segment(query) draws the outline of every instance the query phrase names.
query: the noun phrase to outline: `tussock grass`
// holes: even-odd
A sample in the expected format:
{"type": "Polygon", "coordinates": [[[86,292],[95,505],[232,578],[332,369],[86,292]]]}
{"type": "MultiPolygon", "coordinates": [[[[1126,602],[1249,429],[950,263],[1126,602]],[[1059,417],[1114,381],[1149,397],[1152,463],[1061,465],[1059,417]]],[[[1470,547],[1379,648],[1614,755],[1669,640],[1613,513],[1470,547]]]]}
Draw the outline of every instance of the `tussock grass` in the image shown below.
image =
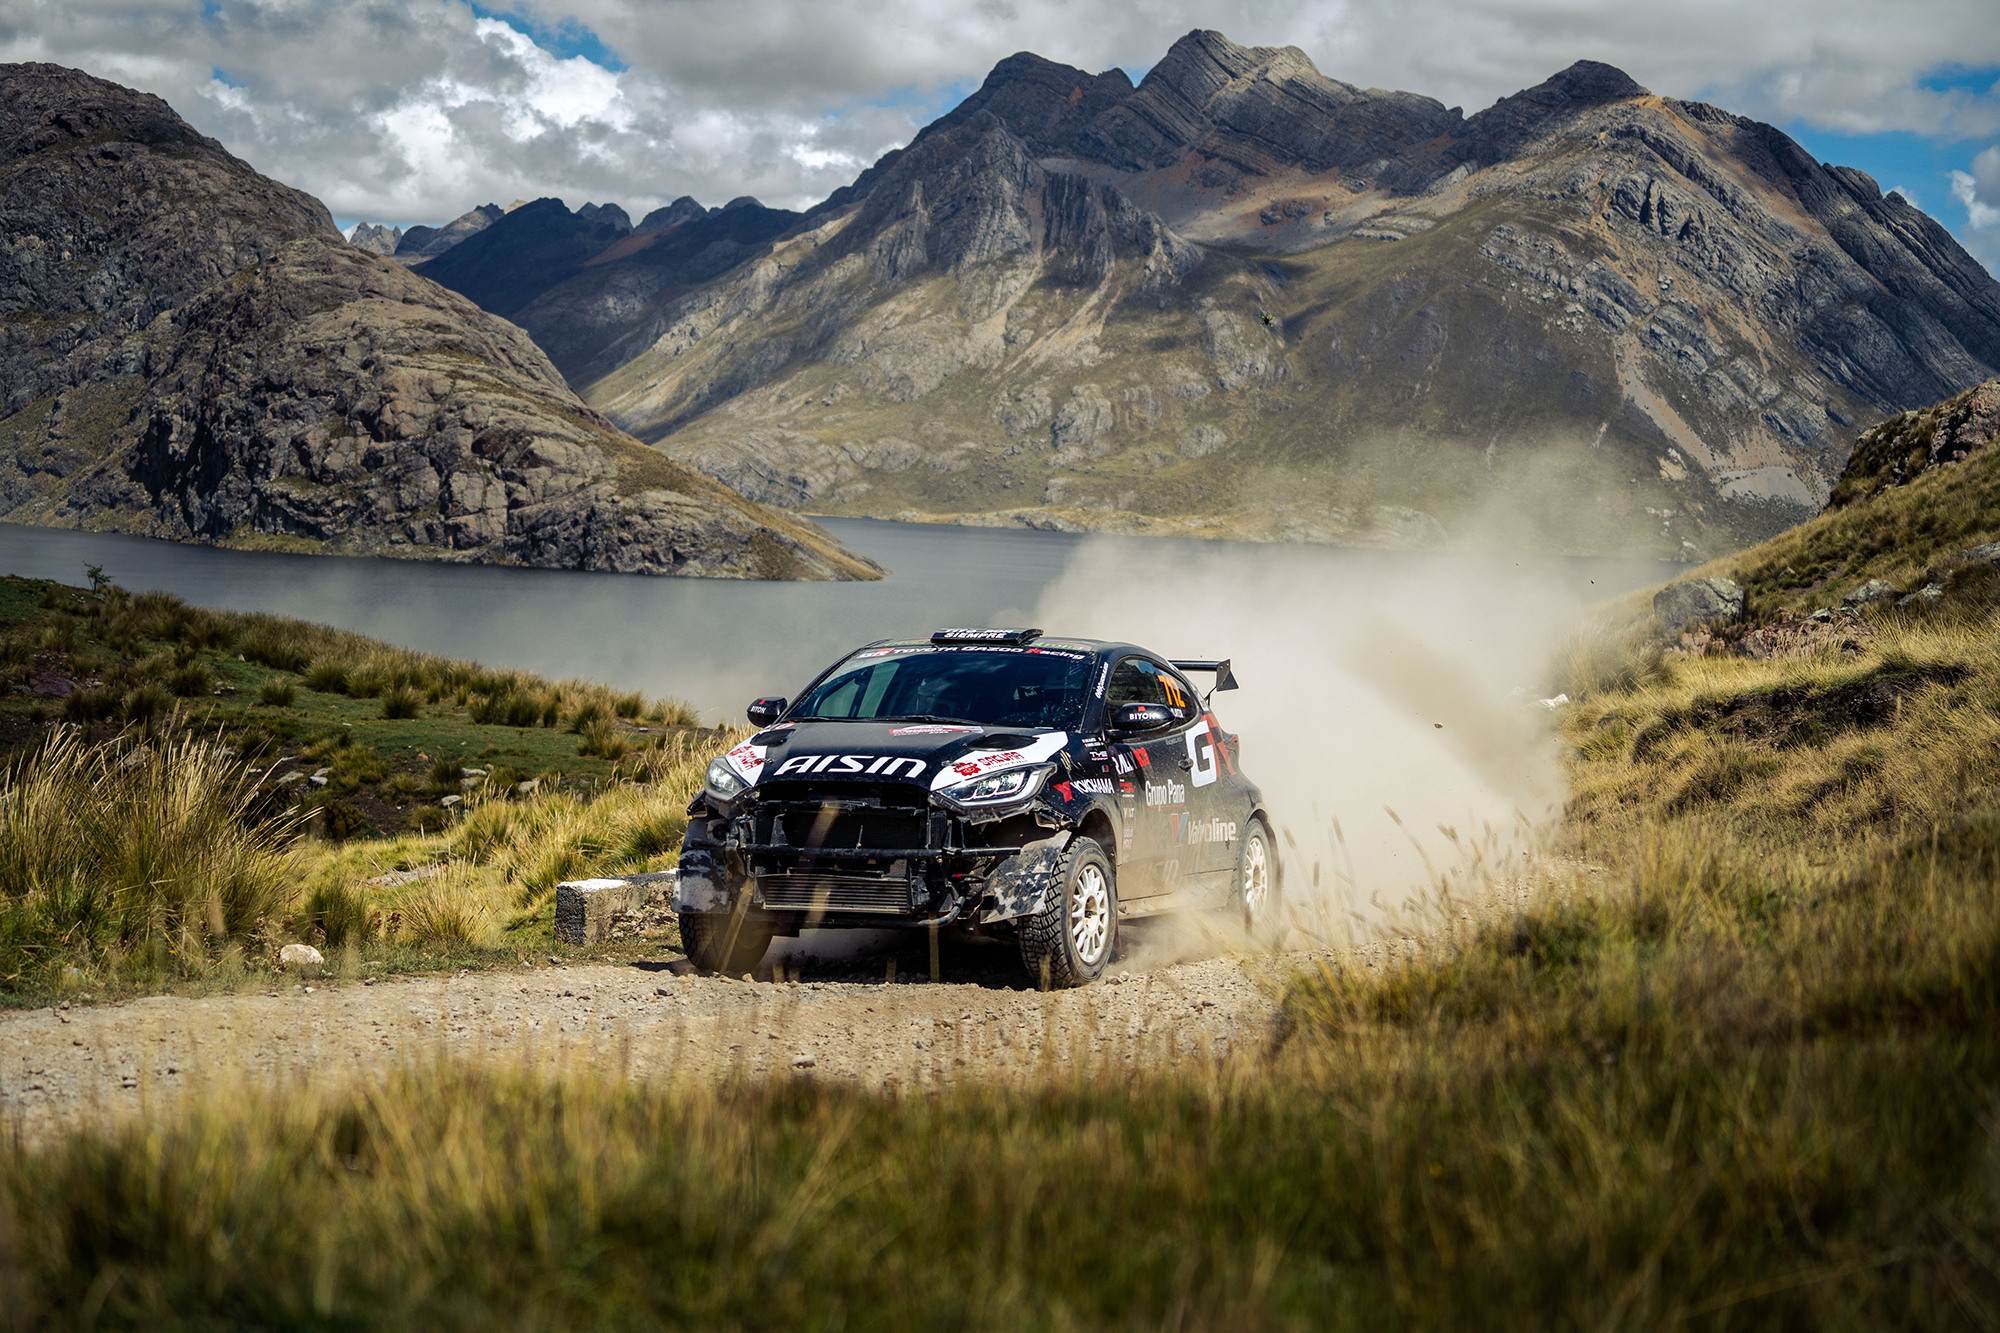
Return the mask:
{"type": "Polygon", "coordinates": [[[257,795],[238,762],[214,739],[176,733],[134,748],[91,746],[72,730],[9,769],[0,814],[0,972],[9,988],[57,985],[56,972],[81,960],[114,970],[129,959],[171,973],[198,972],[280,913],[288,897],[284,822],[259,818],[257,795]]]}

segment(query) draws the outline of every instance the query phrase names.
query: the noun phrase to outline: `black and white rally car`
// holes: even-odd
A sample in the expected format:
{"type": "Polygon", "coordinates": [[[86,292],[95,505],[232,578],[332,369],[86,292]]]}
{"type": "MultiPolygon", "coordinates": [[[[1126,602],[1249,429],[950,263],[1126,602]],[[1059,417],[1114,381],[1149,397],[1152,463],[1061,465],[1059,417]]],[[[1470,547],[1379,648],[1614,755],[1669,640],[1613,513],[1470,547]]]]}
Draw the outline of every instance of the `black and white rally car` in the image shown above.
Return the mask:
{"type": "Polygon", "coordinates": [[[698,966],[736,973],[755,966],[773,936],[811,927],[931,927],[1016,937],[1031,977],[1071,987],[1098,979],[1114,952],[1120,920],[1176,908],[1231,911],[1253,939],[1271,940],[1278,923],[1279,865],[1262,797],[1240,768],[1238,736],[1226,733],[1188,675],[1212,677],[1211,692],[1235,688],[1228,661],[1173,661],[1132,644],[1045,637],[1036,629],[943,629],[925,639],[872,642],[825,670],[797,700],[758,699],[747,712],[760,731],[709,765],[703,791],[691,802],[675,897],[685,948],[698,966]]]}

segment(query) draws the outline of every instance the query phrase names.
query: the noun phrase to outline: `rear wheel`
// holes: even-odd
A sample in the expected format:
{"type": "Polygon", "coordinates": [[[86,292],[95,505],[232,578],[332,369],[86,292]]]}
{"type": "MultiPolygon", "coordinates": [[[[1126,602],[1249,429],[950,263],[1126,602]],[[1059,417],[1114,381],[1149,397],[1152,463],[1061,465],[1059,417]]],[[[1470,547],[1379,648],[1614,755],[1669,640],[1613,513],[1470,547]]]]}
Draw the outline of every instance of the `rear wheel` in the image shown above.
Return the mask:
{"type": "Polygon", "coordinates": [[[1070,988],[1089,984],[1102,976],[1115,948],[1117,919],[1115,875],[1102,846],[1092,838],[1078,837],[1058,864],[1050,896],[1041,911],[1019,922],[1021,955],[1030,976],[1052,988],[1070,988]]]}
{"type": "Polygon", "coordinates": [[[1256,946],[1274,950],[1282,940],[1285,930],[1279,889],[1275,848],[1268,829],[1261,819],[1251,819],[1239,846],[1239,862],[1235,877],[1234,906],[1243,927],[1256,946]]]}
{"type": "Polygon", "coordinates": [[[746,913],[707,913],[683,911],[678,914],[682,943],[689,960],[702,970],[733,975],[754,971],[775,933],[774,924],[761,917],[751,917],[746,913]]]}

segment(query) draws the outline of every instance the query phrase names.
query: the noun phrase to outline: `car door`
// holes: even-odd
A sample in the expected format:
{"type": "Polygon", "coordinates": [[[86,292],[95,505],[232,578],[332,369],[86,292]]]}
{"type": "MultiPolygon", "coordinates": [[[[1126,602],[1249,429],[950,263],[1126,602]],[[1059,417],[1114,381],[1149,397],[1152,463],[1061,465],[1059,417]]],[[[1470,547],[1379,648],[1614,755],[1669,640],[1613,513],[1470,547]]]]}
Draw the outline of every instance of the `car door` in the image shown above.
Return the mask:
{"type": "Polygon", "coordinates": [[[1128,846],[1120,860],[1120,895],[1132,900],[1153,898],[1198,887],[1201,868],[1190,854],[1198,850],[1187,841],[1194,829],[1195,810],[1190,806],[1191,776],[1188,733],[1200,716],[1199,699],[1171,670],[1144,656],[1123,657],[1112,669],[1106,691],[1107,717],[1123,704],[1142,703],[1165,707],[1176,720],[1169,727],[1139,736],[1112,736],[1113,760],[1120,780],[1121,804],[1128,812],[1128,846]]]}

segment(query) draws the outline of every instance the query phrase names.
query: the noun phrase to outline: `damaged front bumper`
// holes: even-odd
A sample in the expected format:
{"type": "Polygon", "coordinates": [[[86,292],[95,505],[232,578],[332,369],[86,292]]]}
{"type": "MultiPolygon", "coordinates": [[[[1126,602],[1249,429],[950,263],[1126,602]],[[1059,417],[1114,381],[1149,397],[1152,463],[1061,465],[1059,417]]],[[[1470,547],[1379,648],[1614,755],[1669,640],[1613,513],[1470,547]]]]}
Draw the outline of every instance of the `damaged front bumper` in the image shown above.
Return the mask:
{"type": "Polygon", "coordinates": [[[759,792],[722,815],[697,796],[681,854],[675,907],[683,912],[732,913],[746,894],[745,908],[769,916],[783,934],[818,926],[991,926],[1044,910],[1056,870],[1076,833],[1072,822],[1039,798],[1013,810],[962,812],[928,797],[853,794],[776,796],[759,792]]]}

